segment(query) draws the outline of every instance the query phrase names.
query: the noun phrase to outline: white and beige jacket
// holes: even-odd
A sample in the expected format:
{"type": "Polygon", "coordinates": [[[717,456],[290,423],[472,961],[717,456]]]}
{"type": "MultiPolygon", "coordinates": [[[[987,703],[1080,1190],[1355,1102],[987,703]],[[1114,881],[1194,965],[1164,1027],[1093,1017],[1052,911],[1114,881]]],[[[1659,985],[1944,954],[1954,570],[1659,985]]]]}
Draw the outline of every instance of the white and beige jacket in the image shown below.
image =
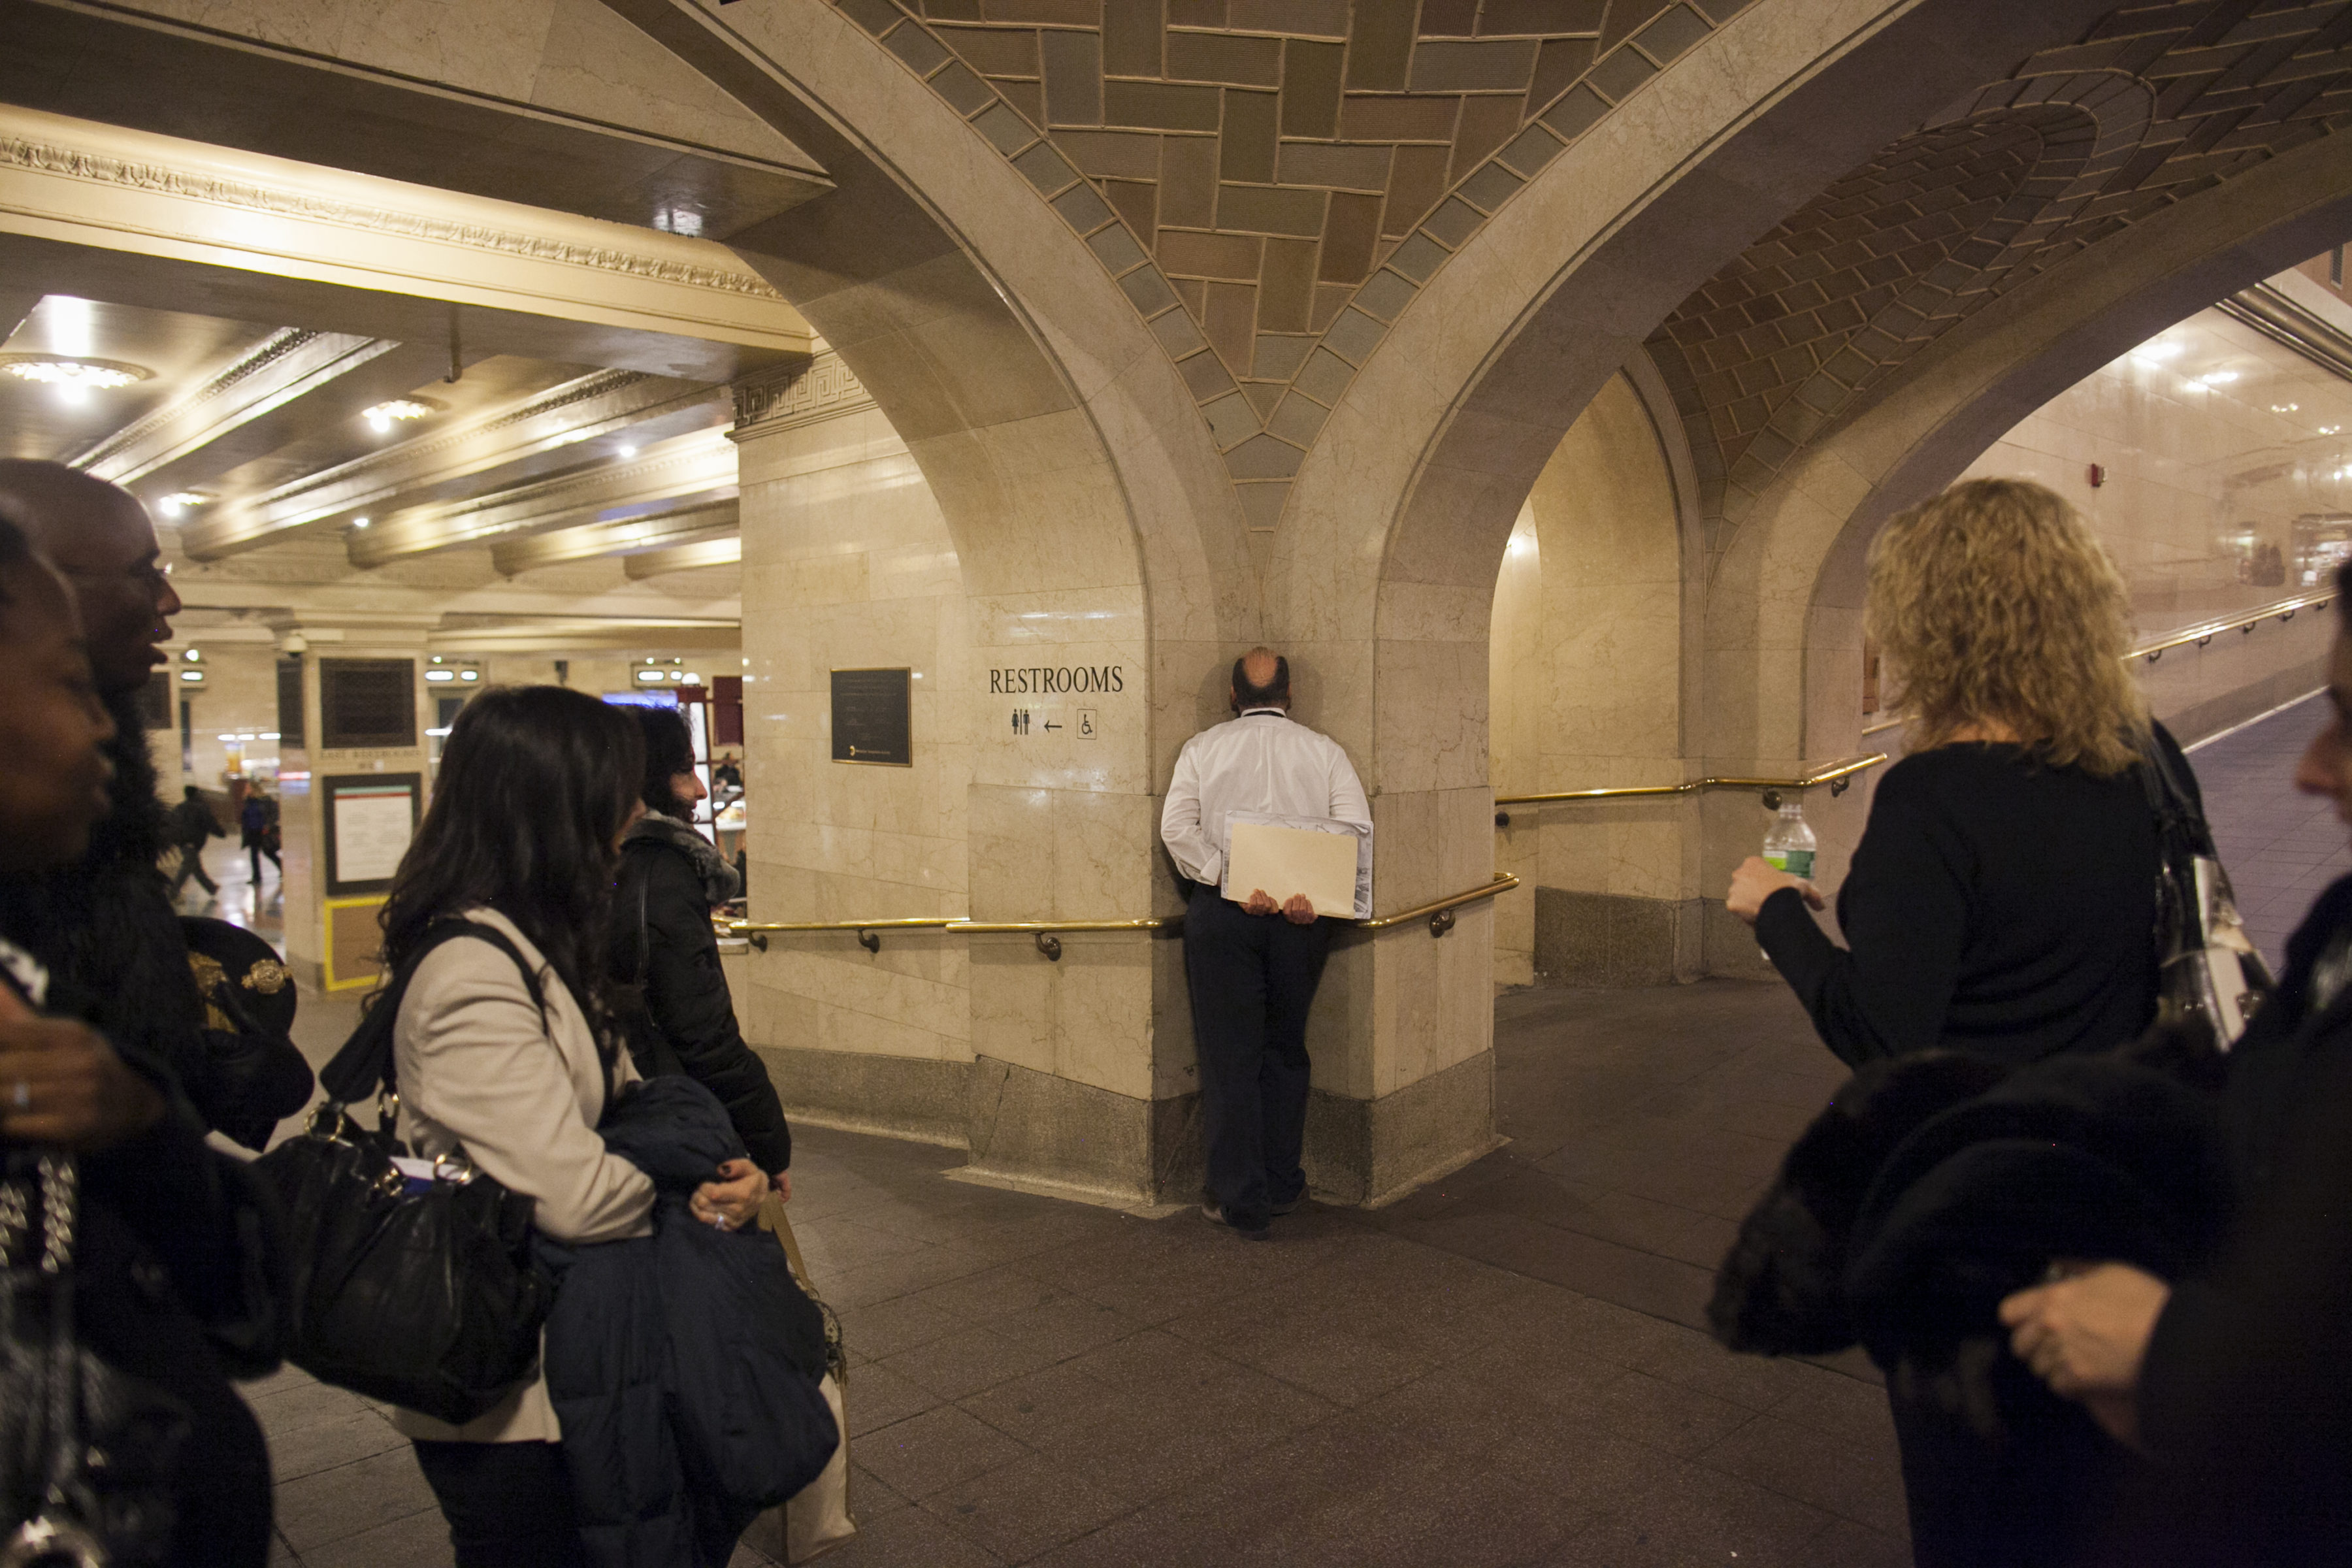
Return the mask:
{"type": "MultiPolygon", "coordinates": [[[[399,1133],[421,1157],[435,1158],[460,1148],[475,1166],[509,1189],[533,1197],[537,1228],[558,1242],[586,1244],[646,1235],[654,1193],[650,1180],[629,1162],[609,1153],[595,1129],[604,1106],[604,1086],[593,1035],[580,1006],[533,943],[504,914],[478,908],[466,917],[499,930],[538,970],[547,1009],[544,1025],[514,962],[498,947],[468,938],[443,942],[427,954],[412,977],[394,1026],[394,1068],[401,1101],[399,1133]]],[[[541,1379],[519,1388],[491,1411],[458,1427],[403,1408],[394,1413],[394,1427],[412,1438],[469,1441],[558,1441],[562,1433],[541,1379]]],[[[638,1078],[625,1050],[614,1066],[615,1085],[638,1078]]]]}

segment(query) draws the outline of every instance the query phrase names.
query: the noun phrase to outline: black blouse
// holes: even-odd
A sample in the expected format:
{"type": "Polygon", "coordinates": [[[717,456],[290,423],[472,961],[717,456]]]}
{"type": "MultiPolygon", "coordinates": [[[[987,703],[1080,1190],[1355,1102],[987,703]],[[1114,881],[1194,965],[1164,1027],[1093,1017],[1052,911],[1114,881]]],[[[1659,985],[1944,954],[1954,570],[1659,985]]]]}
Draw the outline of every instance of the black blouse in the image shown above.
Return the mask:
{"type": "MultiPolygon", "coordinates": [[[[2104,780],[2078,767],[2053,767],[2013,743],[1954,743],[1905,758],[1884,775],[1836,905],[1848,949],[1826,938],[1794,889],[1778,891],[1764,902],[1756,926],[1760,943],[1807,1008],[1826,1045],[1848,1064],[1937,1047],[1968,1049],[2020,1062],[2122,1044],[2143,1031],[2152,1017],[2158,981],[2154,941],[2158,855],[2154,825],[2137,768],[2104,780]]],[[[2159,728],[2159,743],[2179,752],[2159,728]]]]}

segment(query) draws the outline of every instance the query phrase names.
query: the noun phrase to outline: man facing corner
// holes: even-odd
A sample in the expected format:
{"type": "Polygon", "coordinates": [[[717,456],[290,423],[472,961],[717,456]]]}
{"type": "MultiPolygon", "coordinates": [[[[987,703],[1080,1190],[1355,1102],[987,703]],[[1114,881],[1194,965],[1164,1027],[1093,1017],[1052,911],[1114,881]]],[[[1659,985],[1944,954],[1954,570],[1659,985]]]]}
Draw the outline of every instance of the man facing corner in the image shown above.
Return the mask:
{"type": "Polygon", "coordinates": [[[1179,870],[1197,885],[1184,916],[1183,942],[1202,1088],[1207,1173],[1203,1215],[1252,1240],[1266,1240],[1270,1216],[1293,1211],[1306,1192],[1301,1158],[1310,1068],[1305,1041],[1308,1012],[1327,956],[1332,928],[1302,895],[1278,906],[1264,889],[1252,889],[1244,901],[1220,895],[1229,811],[1369,822],[1371,816],[1359,778],[1339,743],[1287,718],[1291,697],[1287,659],[1260,647],[1234,662],[1229,696],[1238,717],[1192,736],[1179,754],[1163,811],[1162,837],[1179,870]]]}

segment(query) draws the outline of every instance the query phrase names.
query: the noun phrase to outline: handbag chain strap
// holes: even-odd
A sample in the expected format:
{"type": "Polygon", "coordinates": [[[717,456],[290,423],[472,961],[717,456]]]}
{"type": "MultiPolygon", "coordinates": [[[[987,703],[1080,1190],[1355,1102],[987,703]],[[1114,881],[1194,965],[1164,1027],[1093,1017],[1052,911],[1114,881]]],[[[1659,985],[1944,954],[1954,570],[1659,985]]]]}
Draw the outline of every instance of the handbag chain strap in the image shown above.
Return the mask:
{"type": "Polygon", "coordinates": [[[39,1156],[35,1174],[29,1181],[22,1176],[0,1183],[0,1267],[17,1268],[29,1261],[25,1248],[30,1228],[32,1191],[37,1189],[40,1196],[42,1252],[38,1267],[43,1275],[58,1278],[71,1266],[78,1204],[78,1167],[70,1157],[47,1152],[39,1156]]]}

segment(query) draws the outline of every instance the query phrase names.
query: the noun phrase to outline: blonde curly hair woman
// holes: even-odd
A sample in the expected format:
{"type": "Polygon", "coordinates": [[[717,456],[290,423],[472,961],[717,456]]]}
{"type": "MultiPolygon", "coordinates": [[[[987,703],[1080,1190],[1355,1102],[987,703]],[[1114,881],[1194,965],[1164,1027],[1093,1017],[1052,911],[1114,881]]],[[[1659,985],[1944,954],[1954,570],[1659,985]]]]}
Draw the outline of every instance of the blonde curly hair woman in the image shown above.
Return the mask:
{"type": "MultiPolygon", "coordinates": [[[[1866,623],[1895,670],[1911,717],[1906,757],[1885,773],[1837,901],[1847,948],[1835,946],[1806,911],[1814,889],[1752,858],[1735,873],[1727,907],[1749,921],[1832,1050],[1852,1065],[1944,1047],[2021,1064],[2125,1045],[2153,1021],[2158,981],[2155,935],[2158,837],[2138,762],[2143,745],[2168,748],[2182,779],[2188,763],[2148,714],[2123,661],[2130,637],[2125,585],[2103,550],[2063,499],[2032,483],[1989,479],[1964,483],[1889,522],[1871,550],[1866,623]]],[[[1921,1568],[1987,1568],[2079,1562],[2073,1544],[2112,1504],[2131,1460],[2077,1412],[2023,1404],[2019,1424],[1996,1442],[1900,1378],[1889,1378],[1890,1403],[1902,1453],[1914,1553],[1921,1568]]]]}
{"type": "Polygon", "coordinates": [[[1727,907],[1756,926],[1762,946],[1807,1006],[1826,1045],[1849,1064],[1942,1046],[2028,1062],[2067,1050],[2096,1050],[2132,1039],[2150,1022],[2158,992],[2153,932],[2158,844],[2136,762],[2143,743],[2168,746],[2124,664],[2131,632],[2121,576],[2075,510],[2045,487],[2009,479],[1964,482],[1889,522],[1871,548],[1866,625],[1892,668],[1909,712],[1906,757],[1885,773],[1838,901],[1847,948],[1834,946],[1805,911],[1822,901],[1812,888],[1752,858],[1735,875],[1727,907]]]}

